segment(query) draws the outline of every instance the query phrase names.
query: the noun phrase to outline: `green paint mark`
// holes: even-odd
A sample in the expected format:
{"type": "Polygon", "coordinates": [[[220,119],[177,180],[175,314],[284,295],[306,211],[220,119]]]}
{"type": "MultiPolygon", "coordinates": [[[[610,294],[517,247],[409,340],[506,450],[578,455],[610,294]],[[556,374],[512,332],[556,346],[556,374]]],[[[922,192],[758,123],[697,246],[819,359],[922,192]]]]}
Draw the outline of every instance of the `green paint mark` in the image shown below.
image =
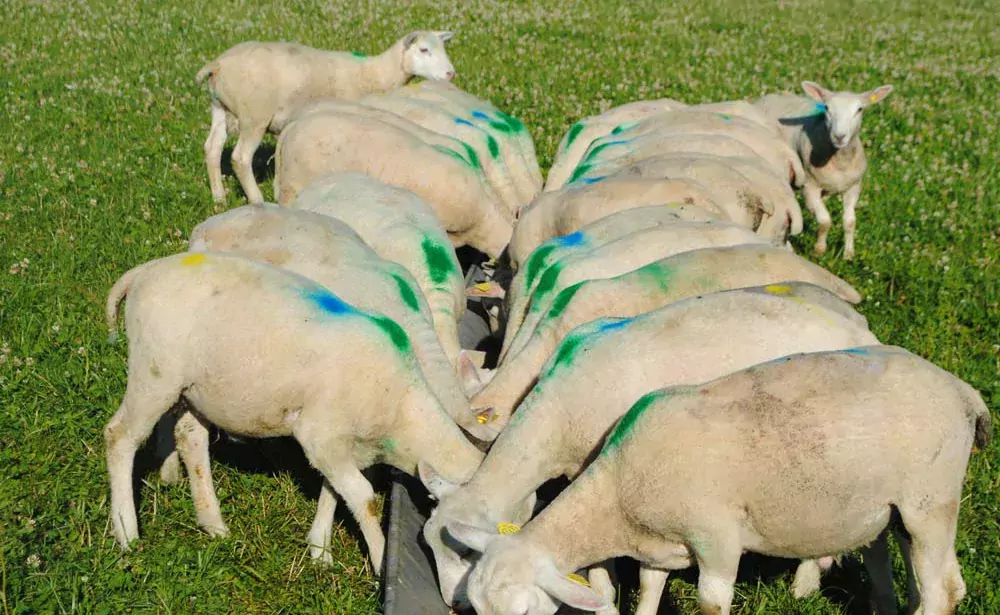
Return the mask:
{"type": "Polygon", "coordinates": [[[505,123],[509,126],[512,132],[519,132],[524,131],[525,128],[523,123],[519,120],[501,111],[496,111],[496,115],[505,123]]]}
{"type": "Polygon", "coordinates": [[[640,418],[651,405],[657,401],[670,395],[669,389],[661,389],[646,394],[636,402],[618,422],[609,436],[601,452],[602,455],[615,449],[619,448],[632,431],[640,418]]]}
{"type": "Polygon", "coordinates": [[[549,363],[549,367],[544,374],[543,378],[549,378],[559,367],[569,367],[580,349],[589,336],[587,331],[582,333],[571,334],[564,339],[555,352],[549,363]]]}
{"type": "Polygon", "coordinates": [[[408,307],[414,311],[419,311],[419,302],[416,293],[407,281],[397,274],[391,274],[391,276],[396,283],[400,296],[403,301],[408,307]]]}
{"type": "Polygon", "coordinates": [[[533,294],[532,302],[529,312],[536,312],[540,310],[541,301],[554,290],[559,276],[563,267],[561,263],[557,262],[546,269],[540,278],[533,294]]]}
{"type": "Polygon", "coordinates": [[[569,183],[571,183],[577,180],[588,172],[588,171],[594,166],[588,163],[584,163],[577,166],[574,170],[570,178],[569,183]]]}
{"type": "Polygon", "coordinates": [[[620,142],[606,142],[598,145],[590,150],[584,159],[584,162],[588,162],[594,158],[602,151],[612,145],[620,144],[620,142]]]}
{"type": "Polygon", "coordinates": [[[397,442],[393,438],[388,437],[381,439],[381,447],[385,453],[393,453],[397,450],[398,446],[397,442]]]}
{"type": "Polygon", "coordinates": [[[586,282],[581,282],[561,291],[552,304],[545,318],[549,320],[557,318],[563,313],[568,306],[571,300],[586,282]]]}
{"type": "Polygon", "coordinates": [[[367,54],[362,53],[358,52],[350,52],[350,55],[355,58],[360,60],[364,60],[368,58],[367,54]]]}
{"type": "Polygon", "coordinates": [[[611,135],[615,135],[619,134],[625,129],[623,125],[618,125],[611,131],[611,135]]]}
{"type": "Polygon", "coordinates": [[[481,170],[481,164],[478,156],[470,146],[462,141],[455,140],[463,146],[465,152],[468,157],[464,156],[459,152],[443,145],[433,145],[434,149],[446,155],[459,161],[469,168],[476,170],[481,170]]]}
{"type": "Polygon", "coordinates": [[[470,166],[477,169],[481,169],[482,167],[480,160],[477,154],[473,148],[468,144],[462,141],[459,141],[465,150],[468,157],[470,166]]]}
{"type": "Polygon", "coordinates": [[[632,272],[642,281],[654,285],[664,292],[668,291],[670,286],[670,282],[676,273],[675,269],[660,262],[654,262],[639,269],[632,272]]]}
{"type": "Polygon", "coordinates": [[[457,272],[450,250],[450,249],[435,242],[429,238],[425,238],[421,244],[425,259],[428,266],[430,275],[433,282],[440,285],[448,281],[449,277],[457,272]]]}
{"type": "Polygon", "coordinates": [[[583,122],[578,122],[572,126],[567,135],[566,147],[569,147],[577,138],[584,128],[583,122]]]}
{"type": "Polygon", "coordinates": [[[387,333],[394,346],[402,353],[407,354],[411,352],[411,347],[409,337],[401,327],[393,320],[385,316],[369,315],[373,323],[387,333]]]}
{"type": "Polygon", "coordinates": [[[543,271],[547,264],[546,259],[557,247],[554,242],[547,242],[532,252],[525,266],[525,289],[531,288],[538,275],[543,271]]]}
{"type": "Polygon", "coordinates": [[[488,148],[492,158],[496,159],[499,157],[500,151],[499,145],[496,139],[491,135],[487,134],[487,142],[488,148]]]}

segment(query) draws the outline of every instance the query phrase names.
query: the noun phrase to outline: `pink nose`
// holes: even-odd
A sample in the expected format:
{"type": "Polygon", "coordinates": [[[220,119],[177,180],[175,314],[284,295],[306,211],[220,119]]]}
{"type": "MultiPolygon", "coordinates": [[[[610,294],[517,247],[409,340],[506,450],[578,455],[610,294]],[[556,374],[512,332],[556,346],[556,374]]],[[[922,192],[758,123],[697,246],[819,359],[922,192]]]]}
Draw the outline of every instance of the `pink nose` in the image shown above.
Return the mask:
{"type": "Polygon", "coordinates": [[[454,71],[448,71],[445,76],[446,76],[446,80],[451,81],[456,75],[454,71]]]}

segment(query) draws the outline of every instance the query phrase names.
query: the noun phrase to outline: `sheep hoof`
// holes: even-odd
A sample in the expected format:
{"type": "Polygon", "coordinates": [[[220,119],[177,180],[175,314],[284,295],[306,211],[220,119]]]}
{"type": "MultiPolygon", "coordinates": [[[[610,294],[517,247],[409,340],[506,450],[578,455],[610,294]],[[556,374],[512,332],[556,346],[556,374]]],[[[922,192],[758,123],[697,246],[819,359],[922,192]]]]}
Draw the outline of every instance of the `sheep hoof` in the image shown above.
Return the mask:
{"type": "Polygon", "coordinates": [[[314,562],[320,565],[329,567],[333,565],[333,560],[332,555],[329,549],[325,549],[317,546],[309,546],[310,556],[314,562]]]}
{"type": "Polygon", "coordinates": [[[823,244],[817,243],[814,247],[814,253],[818,255],[825,254],[827,250],[827,246],[824,242],[823,244]]]}
{"type": "Polygon", "coordinates": [[[224,538],[228,537],[229,533],[228,527],[223,524],[221,525],[215,525],[207,526],[203,529],[213,538],[224,538]]]}
{"type": "Polygon", "coordinates": [[[849,251],[845,251],[843,256],[844,260],[850,261],[854,259],[855,254],[853,250],[849,251]]]}

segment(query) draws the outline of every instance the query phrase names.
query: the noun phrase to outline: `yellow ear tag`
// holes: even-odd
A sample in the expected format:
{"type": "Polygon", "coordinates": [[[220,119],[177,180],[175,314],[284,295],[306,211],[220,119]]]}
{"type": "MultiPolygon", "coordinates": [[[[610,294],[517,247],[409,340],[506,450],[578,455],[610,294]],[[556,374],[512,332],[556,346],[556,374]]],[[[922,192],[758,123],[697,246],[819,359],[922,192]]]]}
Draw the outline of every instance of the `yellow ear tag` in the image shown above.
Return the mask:
{"type": "Polygon", "coordinates": [[[204,262],[206,257],[203,253],[192,253],[181,259],[181,263],[185,265],[196,265],[204,262]]]}
{"type": "Polygon", "coordinates": [[[497,523],[497,529],[498,533],[502,535],[508,535],[516,533],[520,531],[521,527],[518,525],[510,523],[497,523]]]}
{"type": "Polygon", "coordinates": [[[477,290],[484,292],[489,291],[492,285],[488,282],[483,282],[478,284],[477,284],[473,287],[477,290]]]}
{"type": "Polygon", "coordinates": [[[489,421],[488,417],[486,413],[480,413],[476,415],[476,419],[479,424],[485,424],[489,421]]]}
{"type": "Polygon", "coordinates": [[[578,584],[589,588],[591,585],[584,577],[575,573],[571,573],[567,575],[566,574],[566,578],[578,584]]]}
{"type": "Polygon", "coordinates": [[[765,286],[765,291],[772,294],[789,294],[793,289],[787,285],[773,284],[765,286]]]}
{"type": "Polygon", "coordinates": [[[873,103],[877,102],[878,98],[876,94],[873,94],[869,95],[869,100],[872,104],[873,103]]]}

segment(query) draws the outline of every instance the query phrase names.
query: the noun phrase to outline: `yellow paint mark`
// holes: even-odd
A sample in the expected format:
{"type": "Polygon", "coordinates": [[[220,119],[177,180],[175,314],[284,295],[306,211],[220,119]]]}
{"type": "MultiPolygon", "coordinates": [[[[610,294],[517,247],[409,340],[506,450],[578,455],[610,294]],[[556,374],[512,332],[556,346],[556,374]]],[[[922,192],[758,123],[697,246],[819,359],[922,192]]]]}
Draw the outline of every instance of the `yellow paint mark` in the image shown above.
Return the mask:
{"type": "Polygon", "coordinates": [[[787,285],[775,284],[765,286],[765,291],[772,294],[777,294],[782,295],[791,293],[793,289],[787,285]]]}
{"type": "Polygon", "coordinates": [[[481,282],[483,283],[476,284],[473,288],[482,292],[486,292],[490,290],[491,286],[492,285],[488,282],[481,282]]]}
{"type": "Polygon", "coordinates": [[[200,264],[204,262],[206,257],[203,253],[191,253],[183,258],[180,262],[184,265],[196,265],[200,264]]]}
{"type": "Polygon", "coordinates": [[[576,583],[589,588],[592,585],[585,578],[578,574],[574,573],[569,573],[571,574],[566,575],[566,578],[576,583]]]}
{"type": "Polygon", "coordinates": [[[522,529],[519,525],[511,523],[497,523],[497,531],[502,535],[507,535],[514,534],[520,531],[522,529]]]}
{"type": "Polygon", "coordinates": [[[377,500],[373,498],[368,501],[366,506],[369,516],[374,517],[378,517],[378,504],[377,500]]]}

